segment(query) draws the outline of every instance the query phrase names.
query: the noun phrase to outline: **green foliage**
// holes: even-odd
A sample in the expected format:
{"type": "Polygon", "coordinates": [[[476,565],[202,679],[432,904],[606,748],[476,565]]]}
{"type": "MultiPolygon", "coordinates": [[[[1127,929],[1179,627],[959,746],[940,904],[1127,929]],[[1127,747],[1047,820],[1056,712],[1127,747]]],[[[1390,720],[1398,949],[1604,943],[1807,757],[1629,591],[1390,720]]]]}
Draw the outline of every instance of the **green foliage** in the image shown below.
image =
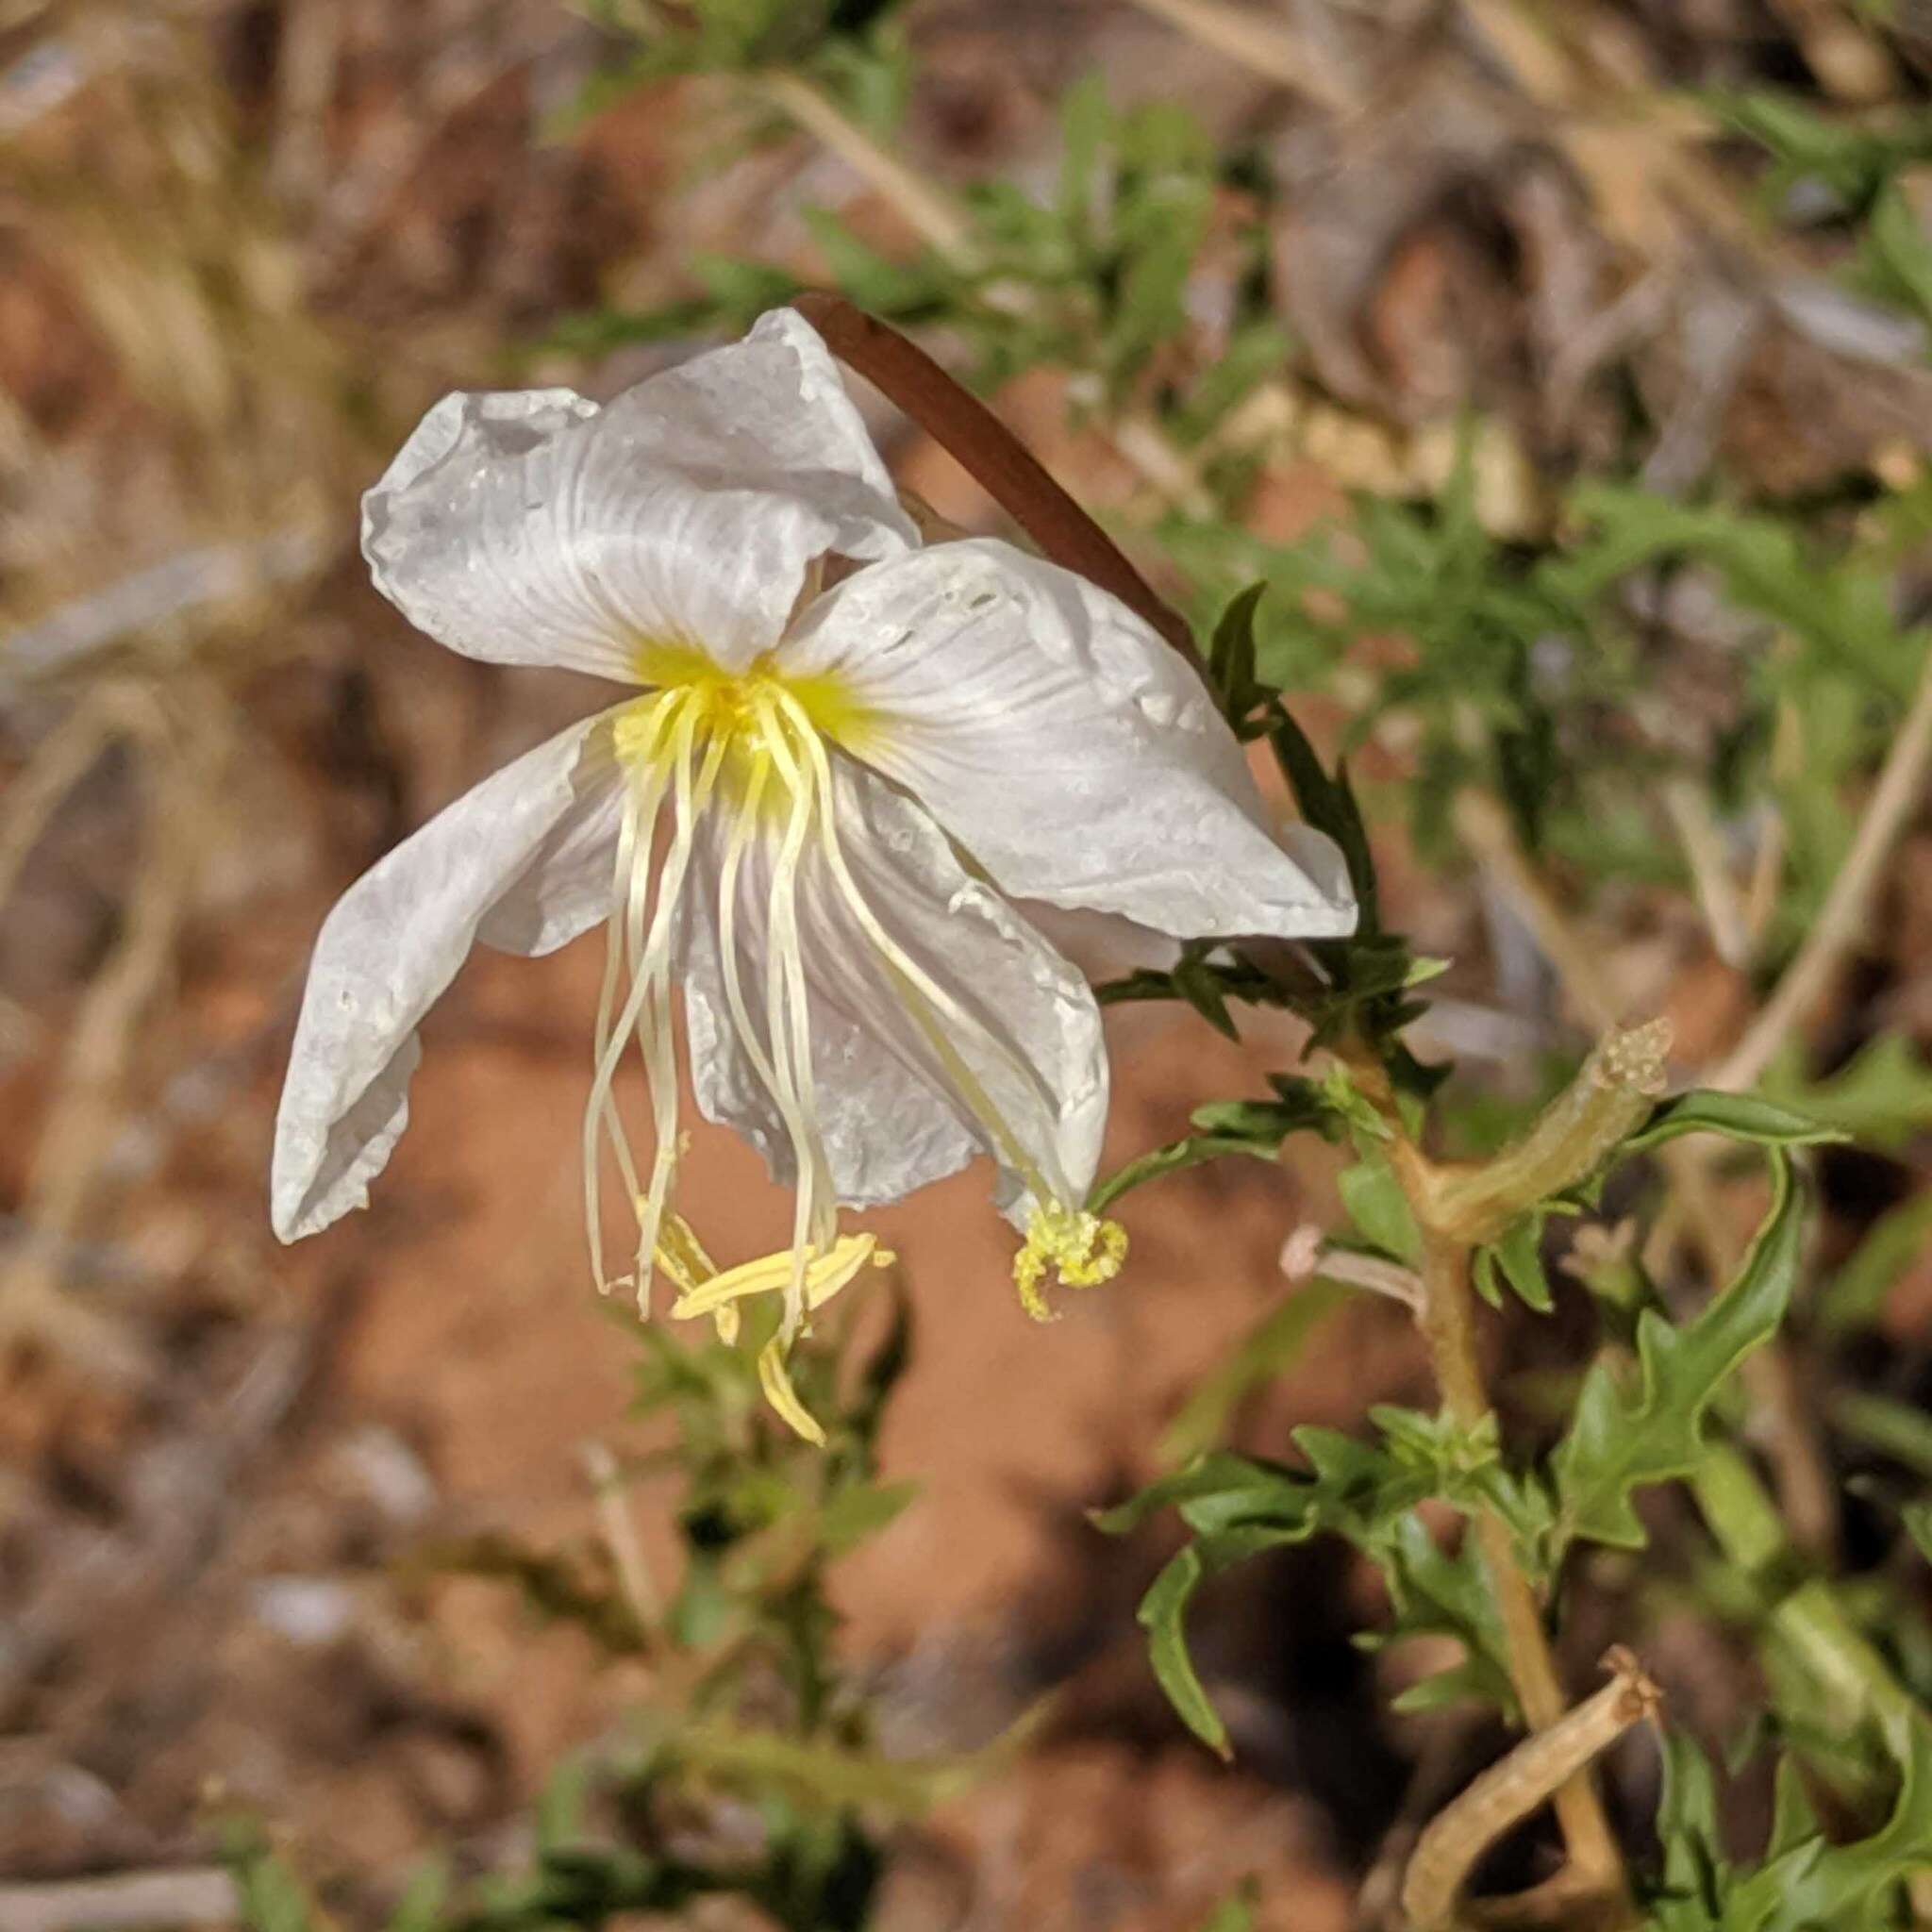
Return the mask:
{"type": "Polygon", "coordinates": [[[1556,1536],[1559,1549],[1576,1537],[1630,1548],[1642,1546],[1646,1535],[1631,1503],[1635,1489],[1687,1474],[1697,1465],[1703,1445],[1705,1416],[1738,1363],[1774,1333],[1788,1306],[1797,1270],[1801,1230],[1800,1202],[1785,1156],[1774,1152],[1774,1202],[1736,1279],[1692,1321],[1675,1327],[1653,1309],[1641,1315],[1637,1333],[1638,1369],[1633,1382],[1606,1361],[1592,1367],[1578,1395],[1569,1429],[1551,1459],[1557,1499],[1556,1536]]]}
{"type": "Polygon", "coordinates": [[[1837,218],[1852,220],[1860,229],[1860,247],[1852,278],[1865,292],[1932,320],[1932,241],[1907,197],[1899,178],[1907,170],[1932,159],[1932,115],[1922,105],[1881,120],[1851,122],[1826,115],[1786,94],[1753,92],[1719,100],[1730,125],[1757,142],[1774,158],[1764,184],[1766,201],[1775,211],[1799,205],[1797,190],[1822,191],[1837,218]]]}
{"type": "Polygon", "coordinates": [[[1270,1549],[1299,1544],[1319,1534],[1340,1534],[1377,1565],[1388,1590],[1391,1613],[1387,1628],[1362,1641],[1376,1646],[1422,1635],[1450,1636],[1464,1647],[1460,1664],[1410,1689],[1402,1703],[1408,1709],[1475,1697],[1508,1710],[1512,1704],[1500,1628],[1472,1537],[1446,1547],[1431,1532],[1419,1510],[1424,1500],[1441,1496],[1467,1513],[1498,1507],[1525,1541],[1534,1542],[1548,1529],[1549,1508],[1538,1490],[1503,1469],[1493,1425],[1472,1439],[1439,1419],[1391,1407],[1374,1411],[1382,1438],[1371,1444],[1329,1429],[1304,1427],[1292,1433],[1308,1473],[1223,1452],[1209,1453],[1094,1520],[1108,1533],[1127,1534],[1163,1507],[1174,1506],[1193,1537],[1162,1571],[1139,1608],[1156,1674],[1189,1729],[1223,1756],[1230,1749],[1224,1726],[1195,1673],[1186,1639],[1186,1614],[1201,1582],[1270,1549]]]}
{"type": "Polygon", "coordinates": [[[1554,1208],[1547,1207],[1526,1212],[1494,1241],[1476,1249],[1472,1264],[1474,1286],[1493,1308],[1503,1307],[1502,1287],[1506,1284],[1524,1304],[1540,1313],[1552,1312],[1554,1300],[1541,1257],[1544,1226],[1554,1208]]]}
{"type": "Polygon", "coordinates": [[[641,0],[586,0],[591,18],[609,32],[620,52],[595,72],[561,120],[566,128],[650,85],[686,74],[756,75],[767,69],[804,70],[839,82],[872,121],[904,98],[904,48],[891,30],[902,0],[675,0],[673,5],[645,7],[641,0]]]}
{"type": "Polygon", "coordinates": [[[1875,1222],[1856,1249],[1817,1293],[1810,1310],[1812,1320],[1824,1332],[1834,1335],[1867,1326],[1877,1319],[1891,1290],[1932,1243],[1932,1193],[1924,1193],[1906,1202],[1875,1222]]]}
{"type": "MultiPolygon", "coordinates": [[[[638,1350],[636,1414],[671,1429],[673,1441],[619,1472],[624,1480],[668,1466],[686,1482],[676,1521],[683,1553],[675,1589],[664,1604],[636,1602],[601,1550],[534,1550],[493,1533],[424,1551],[412,1567],[490,1576],[514,1584],[535,1615],[577,1625],[608,1655],[649,1657],[659,1681],[681,1694],[641,1711],[630,1746],[558,1764],[537,1805],[528,1869],[499,1872],[455,1890],[439,1867],[419,1873],[390,1924],[390,1932],[556,1932],[561,1927],[602,1928],[625,1913],[681,1913],[707,1895],[740,1897],[791,1932],[858,1932],[868,1924],[884,1857],[872,1818],[916,1815],[980,1777],[1008,1747],[974,1758],[889,1761],[871,1747],[865,1698],[838,1663],[827,1574],[836,1560],[891,1522],[914,1496],[913,1485],[879,1480],[874,1448],[881,1417],[910,1355],[909,1307],[898,1296],[888,1332],[861,1357],[837,1324],[793,1358],[799,1390],[828,1429],[824,1452],[801,1442],[768,1414],[754,1360],[765,1331],[753,1320],[738,1343],[614,1315],[638,1350]],[[755,1807],[763,1833],[750,1847],[740,1832],[693,1850],[691,1810],[724,1795],[755,1807]]],[[[253,1825],[239,1824],[225,1840],[251,1932],[324,1932],[308,1886],[253,1825]]]]}
{"type": "Polygon", "coordinates": [[[1868,1837],[1832,1843],[1820,1828],[1791,1759],[1780,1760],[1772,1832],[1761,1861],[1740,1866],[1727,1854],[1720,1825],[1717,1779],[1710,1762],[1691,1738],[1676,1731],[1665,1739],[1665,1784],[1657,1824],[1664,1859],[1646,1902],[1656,1932],[1875,1932],[1912,1922],[1903,1888],[1907,1880],[1932,1868],[1932,1725],[1921,1722],[1902,1726],[1893,1742],[1898,1773],[1896,1794],[1886,1821],[1868,1837]]]}
{"type": "Polygon", "coordinates": [[[1889,1151],[1898,1151],[1932,1122],[1932,1070],[1918,1048],[1900,1033],[1885,1033],[1876,1037],[1843,1068],[1822,1080],[1806,1079],[1789,1054],[1769,1070],[1761,1085],[1765,1092],[1800,1109],[1843,1137],[1889,1151]]]}
{"type": "Polygon", "coordinates": [[[1770,1149],[1791,1149],[1846,1140],[1852,1136],[1813,1107],[1799,1110],[1750,1094],[1735,1094],[1700,1088],[1664,1101],[1622,1145],[1624,1156],[1646,1151],[1690,1134],[1708,1133],[1770,1149]]]}

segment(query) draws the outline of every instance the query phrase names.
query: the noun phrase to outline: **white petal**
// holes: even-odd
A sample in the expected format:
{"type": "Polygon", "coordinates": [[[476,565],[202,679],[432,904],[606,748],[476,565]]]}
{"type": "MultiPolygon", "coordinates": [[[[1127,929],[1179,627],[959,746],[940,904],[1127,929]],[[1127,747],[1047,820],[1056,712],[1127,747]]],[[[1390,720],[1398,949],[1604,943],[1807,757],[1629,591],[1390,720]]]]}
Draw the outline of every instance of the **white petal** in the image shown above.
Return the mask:
{"type": "MultiPolygon", "coordinates": [[[[944,1037],[997,1108],[1028,1158],[1074,1200],[1083,1198],[1096,1169],[1108,1090],[1098,1011],[1084,980],[993,891],[966,874],[943,835],[918,805],[850,759],[832,755],[841,842],[854,881],[889,936],[974,1023],[942,1022],[944,1037]]],[[[840,1200],[860,1208],[897,1198],[987,1152],[1002,1162],[1001,1205],[1017,1210],[1027,1190],[903,1000],[814,840],[797,879],[801,950],[807,978],[818,1119],[840,1200]]],[[[724,812],[709,815],[700,866],[711,899],[691,922],[684,988],[699,1108],[754,1141],[781,1182],[795,1180],[791,1145],[779,1111],[737,1040],[720,970],[716,890],[728,824],[724,812]]],[[[738,883],[736,945],[756,1040],[769,1053],[763,996],[771,960],[768,906],[780,828],[770,825],[752,841],[738,883]]]]}
{"type": "Polygon", "coordinates": [[[421,1055],[414,1027],[451,980],[478,933],[522,951],[548,950],[608,913],[614,850],[608,842],[593,855],[597,825],[616,824],[605,795],[616,789],[607,715],[574,725],[491,775],[385,856],[340,899],[318,935],[277,1120],[271,1188],[272,1224],[284,1241],[312,1234],[367,1201],[367,1184],[384,1166],[408,1120],[407,1085],[421,1055]],[[601,904],[586,888],[602,864],[601,904]],[[554,887],[540,876],[551,861],[562,866],[554,887]]]}
{"type": "Polygon", "coordinates": [[[787,672],[838,674],[874,716],[857,751],[914,793],[1008,893],[1117,914],[1176,937],[1330,937],[1353,931],[1357,914],[1339,852],[1321,834],[1297,826],[1291,853],[1272,836],[1243,753],[1191,668],[1124,604],[1074,575],[994,540],[973,539],[891,559],[857,573],[812,604],[781,654],[787,672]]]}
{"type": "Polygon", "coordinates": [[[823,343],[801,317],[784,309],[764,318],[746,338],[643,382],[602,408],[567,390],[450,395],[434,407],[363,503],[363,547],[377,587],[421,628],[458,651],[489,661],[555,664],[635,683],[637,649],[647,641],[696,648],[737,669],[777,641],[814,559],[829,552],[868,560],[899,553],[917,540],[823,343]]]}

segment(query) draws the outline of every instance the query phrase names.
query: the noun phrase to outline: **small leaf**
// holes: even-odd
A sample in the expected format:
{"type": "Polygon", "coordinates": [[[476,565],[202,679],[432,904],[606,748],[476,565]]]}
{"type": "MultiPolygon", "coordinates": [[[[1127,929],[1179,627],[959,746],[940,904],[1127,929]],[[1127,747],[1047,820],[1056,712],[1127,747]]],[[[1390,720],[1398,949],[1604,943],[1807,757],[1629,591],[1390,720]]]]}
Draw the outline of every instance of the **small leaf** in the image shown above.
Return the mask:
{"type": "Polygon", "coordinates": [[[1729,1903],[1733,1916],[1724,1922],[1768,1932],[1807,1932],[1814,1927],[1903,1923],[1888,1914],[1872,1921],[1852,1919],[1886,1891],[1928,1868],[1927,1847],[1932,1847],[1932,1724],[1922,1711],[1912,1712],[1890,1743],[1901,1769],[1900,1788],[1888,1821],[1872,1836],[1842,1844],[1829,1844],[1815,1836],[1774,1857],[1739,1884],[1729,1903]]]}
{"type": "Polygon", "coordinates": [[[920,1485],[914,1480],[890,1483],[858,1483],[838,1491],[824,1507],[819,1520],[819,1541],[827,1553],[843,1554],[890,1524],[918,1496],[920,1485]]]}
{"type": "Polygon", "coordinates": [[[1218,975],[1209,962],[1195,952],[1186,952],[1173,970],[1171,977],[1174,988],[1202,1017],[1228,1039],[1239,1040],[1239,1031],[1227,1008],[1226,997],[1218,975]]]}
{"type": "Polygon", "coordinates": [[[1215,627],[1208,656],[1209,674],[1226,717],[1238,729],[1265,693],[1255,678],[1256,659],[1255,620],[1257,607],[1268,587],[1265,579],[1253,584],[1231,601],[1215,627]]]}
{"type": "Polygon", "coordinates": [[[1271,1140],[1265,1131],[1248,1131],[1244,1123],[1242,1131],[1206,1133],[1185,1137],[1138,1157],[1094,1186],[1086,1205],[1091,1212],[1103,1213],[1130,1190],[1166,1174],[1236,1154],[1272,1161],[1279,1145],[1280,1134],[1271,1140]]]}
{"type": "Polygon", "coordinates": [[[386,1932],[435,1932],[450,1891],[449,1869],[438,1859],[420,1866],[408,1882],[403,1894],[387,1924],[386,1932]]]}
{"type": "Polygon", "coordinates": [[[1186,1607],[1205,1574],[1201,1555],[1192,1544],[1182,1549],[1160,1572],[1138,1608],[1137,1619],[1148,1632],[1151,1667],[1174,1708],[1197,1738],[1224,1759],[1232,1758],[1232,1751],[1225,1728],[1200,1682],[1187,1646],[1184,1622],[1186,1607]]]}
{"type": "Polygon", "coordinates": [[[1932,1192],[1924,1192],[1881,1217],[1817,1296],[1813,1305],[1814,1318],[1827,1334],[1840,1334],[1871,1325],[1879,1317],[1893,1288],[1926,1253],[1928,1240],[1932,1240],[1932,1192]]]}
{"type": "Polygon", "coordinates": [[[1842,1128],[1755,1095],[1727,1093],[1712,1090],[1694,1090],[1662,1103],[1624,1143],[1624,1153],[1642,1151],[1691,1133],[1707,1132],[1769,1147],[1789,1147],[1840,1141],[1848,1138],[1842,1128]]]}
{"type": "Polygon", "coordinates": [[[1551,1459],[1558,1498],[1556,1549],[1578,1537],[1623,1547],[1641,1548],[1646,1538],[1630,1498],[1635,1489],[1689,1474],[1703,1451],[1703,1417],[1740,1360],[1774,1334],[1786,1310],[1797,1269],[1801,1217],[1786,1155],[1774,1153],[1774,1202],[1736,1279],[1690,1323],[1675,1328],[1654,1310],[1646,1310],[1639,1321],[1637,1387],[1628,1389],[1606,1362],[1592,1367],[1578,1396],[1570,1430],[1551,1459]]]}
{"type": "Polygon", "coordinates": [[[1847,1393],[1833,1404],[1832,1418],[1835,1427],[1928,1480],[1932,1480],[1932,1416],[1917,1405],[1870,1393],[1847,1393]]]}
{"type": "Polygon", "coordinates": [[[1901,1512],[1904,1527],[1917,1549],[1928,1563],[1932,1563],[1932,1500],[1923,1500],[1906,1504],[1901,1512]]]}
{"type": "Polygon", "coordinates": [[[1364,1239],[1384,1253],[1411,1266],[1421,1261],[1422,1239],[1409,1206],[1386,1158],[1373,1153],[1341,1174],[1337,1185],[1345,1210],[1364,1239]]]}
{"type": "Polygon", "coordinates": [[[1819,1082],[1805,1081],[1787,1061],[1773,1068],[1760,1086],[1776,1100],[1801,1108],[1815,1120],[1861,1142],[1888,1151],[1898,1151],[1932,1120],[1932,1072],[1912,1043],[1897,1032],[1881,1034],[1840,1071],[1819,1082]]]}
{"type": "Polygon", "coordinates": [[[1523,1216],[1491,1244],[1478,1251],[1476,1260],[1479,1270],[1493,1257],[1494,1267],[1524,1304],[1539,1313],[1552,1313],[1554,1301],[1540,1252],[1545,1216],[1538,1211],[1523,1216]]]}
{"type": "Polygon", "coordinates": [[[1310,825],[1333,838],[1341,850],[1360,908],[1357,938],[1373,937],[1379,929],[1375,874],[1362,818],[1343,766],[1331,778],[1323,767],[1311,742],[1284,706],[1274,706],[1268,732],[1271,745],[1295,796],[1301,813],[1310,825]]]}

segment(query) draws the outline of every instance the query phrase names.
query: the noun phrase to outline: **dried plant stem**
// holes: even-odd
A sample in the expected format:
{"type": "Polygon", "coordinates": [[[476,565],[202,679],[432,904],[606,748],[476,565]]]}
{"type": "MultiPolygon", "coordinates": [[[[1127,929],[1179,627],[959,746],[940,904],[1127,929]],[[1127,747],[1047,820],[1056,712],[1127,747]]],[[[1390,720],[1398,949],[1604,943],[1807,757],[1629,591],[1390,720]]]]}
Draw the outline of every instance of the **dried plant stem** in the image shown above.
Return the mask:
{"type": "Polygon", "coordinates": [[[579,1456],[594,1491],[601,1533],[614,1563],[626,1602],[641,1630],[652,1630],[662,1621],[662,1607],[625,1489],[623,1474],[613,1453],[606,1443],[593,1440],[582,1443],[579,1456]]]}
{"type": "Polygon", "coordinates": [[[71,1034],[58,1091],[36,1152],[23,1209],[25,1236],[0,1278],[0,1341],[22,1339],[52,1343],[124,1374],[139,1371],[141,1360],[109,1325],[58,1291],[58,1264],[81,1228],[141,1022],[169,970],[194,874],[196,824],[189,806],[186,762],[157,742],[146,749],[154,797],[148,819],[148,847],[136,870],[118,943],[87,991],[71,1034]]]}
{"type": "Polygon", "coordinates": [[[1333,114],[1355,113],[1362,105],[1357,92],[1326,56],[1305,39],[1291,36],[1285,24],[1247,8],[1227,4],[1227,0],[1134,0],[1141,9],[1246,67],[1262,77],[1304,96],[1333,114]]]}
{"type": "Polygon", "coordinates": [[[1483,1774],[1423,1832],[1407,1869],[1402,1890],[1403,1918],[1410,1932],[1451,1932],[1459,1923],[1457,1902],[1480,1857],[1503,1835],[1557,1791],[1574,1782],[1596,1756],[1658,1707],[1660,1694],[1629,1652],[1616,1648],[1604,1659],[1613,1680],[1585,1702],[1524,1740],[1501,1762],[1483,1774]]]}
{"type": "Polygon", "coordinates": [[[1663,789],[1663,804],[1678,834],[1717,956],[1728,966],[1740,969],[1748,962],[1753,934],[1724,852],[1723,838],[1704,790],[1689,779],[1681,777],[1668,782],[1663,789]]]}
{"type": "Polygon", "coordinates": [[[806,133],[836,155],[905,218],[921,239],[958,267],[974,266],[970,225],[953,202],[883,147],[822,90],[796,73],[774,68],[758,76],[758,91],[806,133]]]}
{"type": "MultiPolygon", "coordinates": [[[[893,156],[844,112],[835,100],[802,76],[785,70],[772,70],[758,77],[758,90],[808,133],[846,162],[937,253],[954,268],[970,274],[983,266],[968,220],[951,199],[893,156]]],[[[1197,517],[1211,513],[1214,503],[1200,480],[1197,460],[1173,443],[1156,419],[1144,413],[1129,413],[1111,425],[1112,446],[1163,498],[1197,517]]],[[[1039,305],[1032,290],[1012,283],[984,291],[988,303],[1020,316],[1035,311],[1039,305]]]]}
{"type": "Polygon", "coordinates": [[[1490,794],[1466,788],[1457,797],[1454,810],[1457,830],[1481,865],[1488,871],[1534,936],[1583,1021],[1594,1030],[1606,1030],[1620,1022],[1624,1002],[1598,962],[1598,955],[1575,927],[1522,848],[1506,808],[1490,794]]]}
{"type": "Polygon", "coordinates": [[[11,1932],[159,1932],[159,1928],[183,1924],[232,1923],[241,1915],[242,1900],[233,1875],[220,1867],[188,1867],[121,1874],[73,1880],[0,1886],[0,1923],[11,1932]]]}
{"type": "Polygon", "coordinates": [[[0,835],[0,906],[9,898],[23,868],[59,807],[117,734],[115,715],[119,703],[104,689],[83,698],[38,745],[24,771],[7,787],[7,819],[0,835]]]}
{"type": "Polygon", "coordinates": [[[1861,937],[1880,874],[1913,812],[1924,804],[1932,759],[1932,652],[1927,653],[1907,714],[1888,754],[1851,845],[1816,922],[1769,999],[1732,1051],[1706,1074],[1706,1084],[1735,1092],[1756,1085],[1791,1029],[1826,989],[1848,953],[1861,937]]]}

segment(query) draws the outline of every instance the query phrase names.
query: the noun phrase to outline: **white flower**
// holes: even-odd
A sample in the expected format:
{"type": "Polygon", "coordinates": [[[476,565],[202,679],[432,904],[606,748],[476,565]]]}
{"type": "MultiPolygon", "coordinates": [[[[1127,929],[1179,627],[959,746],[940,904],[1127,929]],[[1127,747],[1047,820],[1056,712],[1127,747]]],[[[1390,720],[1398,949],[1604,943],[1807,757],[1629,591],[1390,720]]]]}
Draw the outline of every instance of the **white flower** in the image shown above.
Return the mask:
{"type": "Polygon", "coordinates": [[[1095,1172],[1108,1086],[1098,1012],[1085,982],[1015,908],[1017,898],[1107,911],[1176,937],[1344,935],[1357,918],[1341,859],[1325,840],[1293,827],[1293,858],[1273,837],[1241,750],[1191,670],[1133,612],[1083,579],[994,540],[922,544],[821,341],[799,315],[776,310],[740,343],[696,358],[600,407],[568,391],[452,395],[433,408],[365,501],[363,545],[377,586],[422,629],[475,658],[592,672],[636,691],[493,774],[384,858],[336,905],[318,940],[277,1123],[271,1202],[276,1233],[294,1241],[361,1205],[406,1124],[418,1023],[476,941],[535,957],[608,919],[611,939],[584,1136],[587,1214],[598,1276],[599,1175],[608,1143],[637,1211],[640,1294],[657,1259],[684,1292],[675,1313],[732,1313],[741,1294],[781,1290],[787,1320],[765,1362],[767,1386],[795,1424],[812,1430],[784,1381],[783,1350],[808,1312],[873,1257],[868,1238],[838,1236],[834,1210],[891,1201],[985,1153],[998,1165],[1000,1203],[1028,1236],[1015,1274],[1033,1310],[1049,1265],[1075,1285],[1114,1272],[1124,1240],[1083,1208],[1095,1172]],[[717,1274],[669,1206],[679,1142],[672,990],[681,988],[699,1110],[746,1135],[797,1196],[790,1252],[717,1274]],[[648,1167],[634,1164],[611,1094],[612,1074],[634,1038],[649,1077],[656,1133],[648,1167]]]}

